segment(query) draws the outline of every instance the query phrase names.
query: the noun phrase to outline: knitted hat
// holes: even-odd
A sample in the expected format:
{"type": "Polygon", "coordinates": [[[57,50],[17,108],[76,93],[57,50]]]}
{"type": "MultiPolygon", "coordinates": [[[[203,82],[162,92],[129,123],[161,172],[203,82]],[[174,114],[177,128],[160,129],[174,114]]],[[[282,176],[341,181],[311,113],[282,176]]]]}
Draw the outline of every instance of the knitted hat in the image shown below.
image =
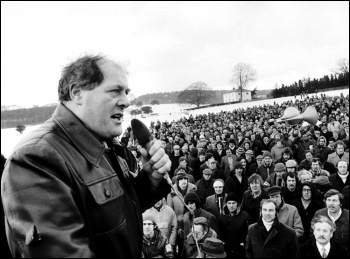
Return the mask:
{"type": "Polygon", "coordinates": [[[210,238],[206,238],[202,246],[202,250],[205,254],[209,255],[214,258],[226,258],[226,254],[224,248],[224,243],[220,240],[216,238],[212,237],[210,238]]]}
{"type": "Polygon", "coordinates": [[[180,179],[186,178],[188,181],[188,175],[187,174],[183,172],[179,172],[178,174],[177,172],[176,179],[177,183],[180,179]]]}
{"type": "Polygon", "coordinates": [[[275,166],[274,171],[276,172],[285,171],[286,169],[285,165],[282,163],[277,163],[275,166]]]}
{"type": "Polygon", "coordinates": [[[153,222],[156,226],[156,223],[157,225],[155,217],[151,214],[149,213],[144,213],[142,214],[143,218],[143,221],[149,220],[153,222]]]}
{"type": "Polygon", "coordinates": [[[278,194],[281,194],[282,192],[282,191],[281,187],[277,186],[273,186],[269,188],[268,191],[268,195],[271,196],[278,194]]]}
{"type": "Polygon", "coordinates": [[[263,156],[262,155],[258,155],[256,158],[257,160],[262,159],[263,159],[263,156]]]}
{"type": "Polygon", "coordinates": [[[193,202],[201,203],[199,196],[194,192],[190,192],[186,194],[184,198],[184,200],[186,204],[190,201],[195,201],[193,202]]]}
{"type": "Polygon", "coordinates": [[[224,181],[221,179],[216,179],[213,184],[213,187],[216,186],[221,182],[224,187],[224,181]]]}
{"type": "Polygon", "coordinates": [[[207,168],[203,170],[203,174],[212,174],[212,171],[208,168],[207,168]]]}
{"type": "Polygon", "coordinates": [[[288,168],[297,167],[297,162],[294,160],[288,160],[286,163],[286,167],[288,168]]]}
{"type": "Polygon", "coordinates": [[[265,151],[263,154],[263,158],[268,157],[272,158],[272,154],[268,151],[265,151]]]}
{"type": "Polygon", "coordinates": [[[194,222],[195,225],[202,225],[209,226],[209,224],[208,220],[204,217],[199,217],[195,218],[193,222],[194,222]]]}
{"type": "Polygon", "coordinates": [[[238,204],[240,200],[239,199],[238,195],[232,192],[230,192],[227,196],[225,201],[227,202],[230,201],[236,201],[238,204]]]}

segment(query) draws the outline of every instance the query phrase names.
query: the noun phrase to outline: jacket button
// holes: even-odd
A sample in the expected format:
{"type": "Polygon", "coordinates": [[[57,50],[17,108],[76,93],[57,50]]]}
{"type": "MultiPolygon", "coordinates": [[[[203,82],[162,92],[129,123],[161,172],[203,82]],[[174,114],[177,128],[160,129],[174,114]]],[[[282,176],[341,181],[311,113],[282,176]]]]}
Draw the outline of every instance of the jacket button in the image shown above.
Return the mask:
{"type": "Polygon", "coordinates": [[[111,198],[111,194],[109,190],[107,189],[105,189],[105,196],[109,198],[110,196],[111,198]]]}

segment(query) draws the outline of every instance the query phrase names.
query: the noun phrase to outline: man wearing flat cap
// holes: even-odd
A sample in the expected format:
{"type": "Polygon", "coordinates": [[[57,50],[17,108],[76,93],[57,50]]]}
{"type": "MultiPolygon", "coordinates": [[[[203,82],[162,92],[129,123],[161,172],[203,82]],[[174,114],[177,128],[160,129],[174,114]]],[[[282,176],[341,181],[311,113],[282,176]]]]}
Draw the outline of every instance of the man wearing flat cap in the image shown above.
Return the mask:
{"type": "Polygon", "coordinates": [[[274,172],[274,163],[272,159],[272,154],[268,151],[264,151],[262,165],[258,167],[257,171],[256,173],[260,175],[265,182],[267,178],[267,177],[274,172]]]}
{"type": "Polygon", "coordinates": [[[211,238],[212,237],[217,238],[217,233],[212,229],[210,227],[209,223],[207,219],[203,217],[198,217],[196,218],[195,218],[193,223],[193,227],[190,234],[188,235],[184,245],[184,248],[182,252],[182,258],[196,258],[199,254],[200,250],[199,252],[197,246],[197,243],[200,249],[207,238],[211,238]]]}
{"type": "Polygon", "coordinates": [[[274,168],[274,173],[273,173],[268,177],[264,183],[264,186],[270,187],[271,186],[276,186],[283,187],[286,185],[284,177],[286,173],[286,168],[284,164],[282,163],[277,163],[274,168]]]}
{"type": "Polygon", "coordinates": [[[273,186],[268,189],[268,194],[271,200],[273,200],[276,204],[279,211],[277,216],[279,220],[279,222],[284,224],[295,230],[296,233],[298,238],[302,237],[304,233],[304,229],[303,227],[301,218],[297,209],[295,206],[285,203],[283,198],[282,189],[281,187],[277,186],[273,186]]]}

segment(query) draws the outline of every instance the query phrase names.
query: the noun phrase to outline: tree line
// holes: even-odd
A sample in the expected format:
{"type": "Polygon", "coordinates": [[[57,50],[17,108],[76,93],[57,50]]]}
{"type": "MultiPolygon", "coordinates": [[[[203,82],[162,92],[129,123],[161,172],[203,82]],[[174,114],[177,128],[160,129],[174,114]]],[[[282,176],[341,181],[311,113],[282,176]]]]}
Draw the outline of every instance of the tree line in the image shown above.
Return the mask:
{"type": "Polygon", "coordinates": [[[330,77],[326,74],[323,78],[317,79],[304,78],[288,86],[283,85],[279,88],[274,89],[271,95],[273,98],[277,98],[285,96],[293,96],[303,94],[316,93],[322,91],[322,89],[331,88],[337,88],[345,86],[349,86],[349,71],[344,73],[336,74],[331,74],[330,77]]]}

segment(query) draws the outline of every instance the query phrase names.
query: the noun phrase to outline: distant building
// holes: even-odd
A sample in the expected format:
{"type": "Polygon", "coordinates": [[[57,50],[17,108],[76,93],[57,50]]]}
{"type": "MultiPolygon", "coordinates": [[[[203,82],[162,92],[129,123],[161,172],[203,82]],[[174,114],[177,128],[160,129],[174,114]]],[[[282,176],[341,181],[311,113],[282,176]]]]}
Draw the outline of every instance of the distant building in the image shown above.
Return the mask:
{"type": "MultiPolygon", "coordinates": [[[[239,90],[233,89],[232,92],[225,94],[223,94],[223,99],[224,103],[235,102],[239,101],[241,100],[240,95],[241,95],[241,91],[239,90]]],[[[252,99],[251,96],[251,91],[249,90],[243,90],[242,93],[242,101],[249,101],[252,99]]]]}

